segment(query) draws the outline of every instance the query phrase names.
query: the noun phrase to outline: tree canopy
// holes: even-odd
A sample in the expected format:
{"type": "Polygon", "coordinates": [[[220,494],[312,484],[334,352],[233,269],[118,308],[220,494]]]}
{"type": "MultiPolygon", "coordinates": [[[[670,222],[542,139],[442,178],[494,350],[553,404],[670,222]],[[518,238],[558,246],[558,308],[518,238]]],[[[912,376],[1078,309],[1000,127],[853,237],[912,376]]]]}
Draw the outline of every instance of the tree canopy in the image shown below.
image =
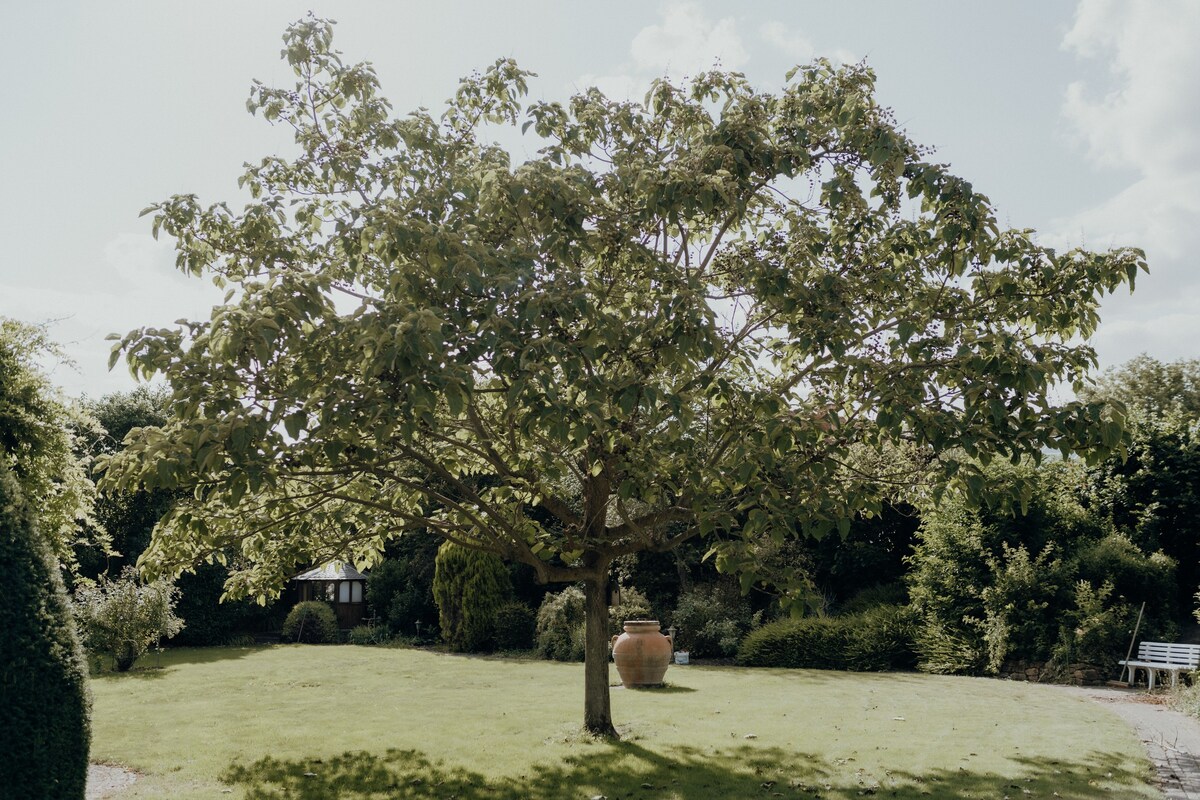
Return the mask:
{"type": "Polygon", "coordinates": [[[139,376],[164,375],[172,390],[172,418],[164,427],[134,430],[123,453],[105,462],[112,486],[185,487],[192,494],[163,520],[141,564],[160,574],[233,549],[246,561],[229,579],[230,593],[273,592],[300,563],[339,557],[370,565],[388,538],[417,525],[459,544],[530,565],[542,581],[583,581],[589,601],[585,725],[609,734],[604,590],[612,560],[629,552],[666,550],[703,536],[721,567],[753,579],[754,540],[845,530],[854,513],[877,514],[892,487],[914,477],[869,454],[899,445],[918,453],[924,479],[982,490],[981,461],[1118,447],[1122,421],[1102,404],[1053,402],[1052,385],[1080,386],[1096,358],[1083,339],[1095,329],[1099,296],[1132,281],[1145,260],[1139,250],[1059,253],[1038,244],[1032,231],[1000,230],[988,200],[907,137],[876,99],[871,69],[818,61],[792,71],[780,93],[759,92],[738,73],[706,72],[684,83],[656,80],[642,103],[617,101],[592,88],[565,102],[523,102],[531,75],[508,59],[464,80],[439,119],[423,109],[396,119],[369,64],[347,64],[331,46],[332,24],[310,17],[287,30],[284,55],[298,77],[294,89],[254,84],[249,110],[294,129],[298,153],[249,164],[240,181],[252,198],[240,211],[183,194],[151,207],[154,231],[176,239],[178,268],[230,288],[210,319],[130,332],[113,347],[139,376]],[[521,164],[487,138],[520,130],[537,151],[521,164]]]}
{"type": "Polygon", "coordinates": [[[1088,400],[1102,399],[1119,401],[1129,407],[1136,407],[1148,415],[1161,417],[1174,412],[1192,420],[1200,419],[1200,359],[1185,359],[1164,363],[1143,353],[1119,366],[1106,370],[1094,385],[1086,385],[1081,395],[1088,400]]]}
{"type": "Polygon", "coordinates": [[[73,546],[90,543],[102,550],[107,549],[107,535],[93,518],[94,486],[88,473],[91,462],[85,443],[100,434],[98,423],[78,405],[68,402],[48,380],[38,361],[43,358],[63,360],[62,353],[40,327],[0,317],[0,459],[16,481],[21,494],[36,510],[36,524],[58,564],[72,569],[75,565],[73,546]]]}

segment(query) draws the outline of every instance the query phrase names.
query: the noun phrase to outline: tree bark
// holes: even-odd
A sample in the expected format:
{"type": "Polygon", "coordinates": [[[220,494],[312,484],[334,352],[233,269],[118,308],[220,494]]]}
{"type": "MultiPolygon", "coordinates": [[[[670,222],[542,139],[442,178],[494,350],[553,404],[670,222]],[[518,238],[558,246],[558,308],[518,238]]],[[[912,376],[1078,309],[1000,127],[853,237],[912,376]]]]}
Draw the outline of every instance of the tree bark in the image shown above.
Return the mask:
{"type": "Polygon", "coordinates": [[[609,682],[609,648],[607,590],[607,569],[602,569],[584,582],[585,592],[585,689],[584,722],[585,729],[593,735],[611,738],[619,738],[611,718],[609,682]]]}

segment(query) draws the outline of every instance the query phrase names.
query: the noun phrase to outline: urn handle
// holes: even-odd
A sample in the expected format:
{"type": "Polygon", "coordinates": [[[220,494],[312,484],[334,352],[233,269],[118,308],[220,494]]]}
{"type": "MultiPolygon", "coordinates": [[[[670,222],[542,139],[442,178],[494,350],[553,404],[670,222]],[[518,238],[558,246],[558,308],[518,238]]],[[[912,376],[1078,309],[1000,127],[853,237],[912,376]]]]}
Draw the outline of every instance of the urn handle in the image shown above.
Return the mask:
{"type": "Polygon", "coordinates": [[[611,637],[610,643],[610,647],[615,647],[615,645],[620,635],[616,634],[611,637]]]}

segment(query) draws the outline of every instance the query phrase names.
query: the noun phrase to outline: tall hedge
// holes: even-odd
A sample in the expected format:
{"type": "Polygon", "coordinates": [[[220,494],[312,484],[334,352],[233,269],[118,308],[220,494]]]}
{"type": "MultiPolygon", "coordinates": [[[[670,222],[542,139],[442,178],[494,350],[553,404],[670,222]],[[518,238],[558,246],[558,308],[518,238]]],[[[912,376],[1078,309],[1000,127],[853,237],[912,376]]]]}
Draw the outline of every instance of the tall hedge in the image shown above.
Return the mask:
{"type": "Polygon", "coordinates": [[[5,720],[0,729],[0,794],[12,800],[81,800],[85,793],[90,735],[90,706],[86,685],[86,664],[73,622],[63,583],[46,543],[40,537],[7,465],[0,457],[0,582],[6,594],[0,606],[0,705],[5,720]]]}
{"type": "Polygon", "coordinates": [[[502,561],[494,555],[463,547],[447,541],[440,546],[437,554],[433,586],[434,597],[439,611],[439,621],[443,637],[453,651],[476,652],[494,648],[494,619],[497,608],[512,599],[511,580],[502,561]]]}

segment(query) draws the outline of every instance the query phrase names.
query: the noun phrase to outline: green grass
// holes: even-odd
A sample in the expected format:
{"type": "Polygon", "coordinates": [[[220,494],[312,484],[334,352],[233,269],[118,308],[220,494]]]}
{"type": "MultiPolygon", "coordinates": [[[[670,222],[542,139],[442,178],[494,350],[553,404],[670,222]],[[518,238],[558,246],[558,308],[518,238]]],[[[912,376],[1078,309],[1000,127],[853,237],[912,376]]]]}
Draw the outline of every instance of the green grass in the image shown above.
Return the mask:
{"type": "Polygon", "coordinates": [[[145,775],[125,797],[213,798],[447,798],[500,800],[578,798],[854,798],[866,795],[905,798],[1158,798],[1148,784],[1151,769],[1135,736],[1103,707],[1048,687],[1000,681],[905,674],[855,674],[801,670],[671,667],[666,690],[613,690],[613,712],[624,741],[601,743],[582,736],[582,665],[472,658],[405,649],[298,645],[173,651],[162,656],[162,666],[93,680],[95,698],[93,760],[133,767],[145,775]]]}

